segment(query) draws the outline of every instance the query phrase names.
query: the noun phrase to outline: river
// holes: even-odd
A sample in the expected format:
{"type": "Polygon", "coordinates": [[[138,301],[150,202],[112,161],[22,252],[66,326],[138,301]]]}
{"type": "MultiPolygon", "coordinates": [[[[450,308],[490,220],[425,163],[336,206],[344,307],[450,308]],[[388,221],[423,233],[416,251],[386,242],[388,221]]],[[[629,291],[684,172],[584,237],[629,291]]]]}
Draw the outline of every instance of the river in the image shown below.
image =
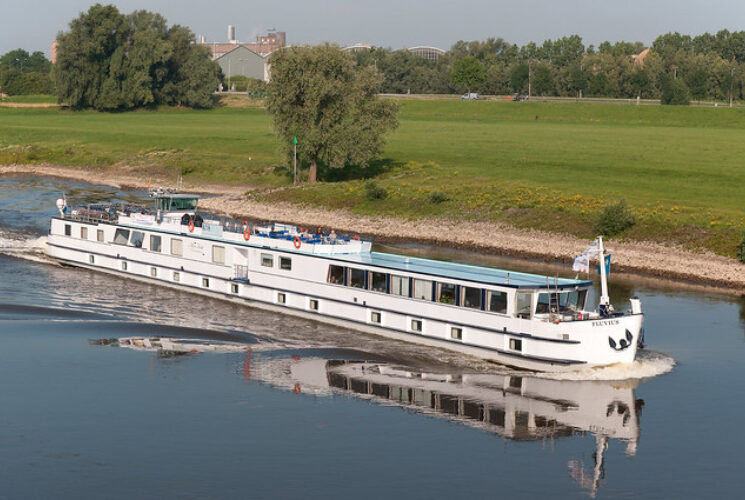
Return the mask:
{"type": "MultiPolygon", "coordinates": [[[[611,300],[619,305],[639,295],[645,311],[646,348],[633,366],[552,376],[516,372],[456,354],[390,341],[340,328],[86,270],[62,267],[44,257],[44,243],[55,200],[64,192],[70,201],[137,200],[144,194],[70,181],[29,177],[0,177],[0,498],[436,498],[689,498],[742,496],[742,458],[745,441],[741,412],[745,405],[745,302],[739,298],[694,287],[626,275],[610,275],[611,300]]],[[[569,268],[411,245],[383,249],[444,259],[570,276],[569,268]]]]}

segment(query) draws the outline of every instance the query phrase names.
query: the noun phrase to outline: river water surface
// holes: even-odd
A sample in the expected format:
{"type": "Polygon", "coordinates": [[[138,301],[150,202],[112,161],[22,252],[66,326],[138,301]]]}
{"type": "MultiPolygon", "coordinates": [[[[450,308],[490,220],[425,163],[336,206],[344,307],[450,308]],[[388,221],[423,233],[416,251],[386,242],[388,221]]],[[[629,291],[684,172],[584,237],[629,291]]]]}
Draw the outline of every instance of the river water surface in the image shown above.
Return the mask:
{"type": "MultiPolygon", "coordinates": [[[[143,194],[61,180],[18,177],[0,180],[0,498],[440,498],[662,498],[743,497],[745,440],[745,303],[739,298],[647,279],[611,275],[611,300],[620,305],[636,294],[644,303],[647,348],[633,366],[554,376],[514,372],[456,354],[385,340],[348,330],[91,271],[58,266],[44,258],[44,242],[56,200],[63,191],[71,201],[136,200],[143,194]]],[[[571,276],[569,269],[448,250],[411,246],[384,248],[389,251],[571,276]]]]}

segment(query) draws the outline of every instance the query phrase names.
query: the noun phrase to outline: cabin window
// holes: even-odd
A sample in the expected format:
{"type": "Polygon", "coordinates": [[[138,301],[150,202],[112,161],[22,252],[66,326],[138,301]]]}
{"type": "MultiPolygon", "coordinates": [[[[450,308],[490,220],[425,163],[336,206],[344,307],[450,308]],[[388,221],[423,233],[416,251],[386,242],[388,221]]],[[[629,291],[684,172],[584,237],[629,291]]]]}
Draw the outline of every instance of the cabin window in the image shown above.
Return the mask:
{"type": "Polygon", "coordinates": [[[116,229],[113,242],[116,244],[126,245],[129,239],[130,231],[125,229],[116,229]]]}
{"type": "Polygon", "coordinates": [[[95,259],[94,255],[89,255],[89,262],[90,264],[94,264],[95,263],[95,259]]]}
{"type": "Polygon", "coordinates": [[[206,288],[209,288],[209,279],[207,278],[202,278],[202,286],[206,288]]]}
{"type": "Polygon", "coordinates": [[[561,292],[539,293],[537,302],[536,313],[541,313],[558,312],[562,313],[578,311],[583,309],[586,297],[586,290],[577,291],[577,290],[566,292],[561,292]]]}
{"type": "Polygon", "coordinates": [[[179,255],[179,256],[183,255],[183,244],[182,240],[178,239],[171,239],[171,254],[174,255],[179,255]]]}
{"type": "Polygon", "coordinates": [[[319,301],[315,299],[310,299],[309,302],[309,308],[312,310],[316,310],[316,312],[319,308],[319,301]]]}
{"type": "Polygon", "coordinates": [[[375,311],[371,311],[370,321],[373,323],[381,323],[381,312],[375,311]]]}
{"type": "Polygon", "coordinates": [[[418,279],[414,279],[413,284],[414,298],[424,300],[432,300],[432,281],[418,279]]]}
{"type": "Polygon", "coordinates": [[[451,330],[451,338],[454,339],[458,340],[462,340],[462,328],[458,327],[451,327],[450,332],[451,330]]]}
{"type": "Polygon", "coordinates": [[[515,339],[511,338],[509,342],[509,347],[511,350],[522,351],[522,339],[515,339]]]}
{"type": "Polygon", "coordinates": [[[151,267],[150,270],[150,275],[153,277],[157,277],[157,268],[153,267],[151,267]]]}
{"type": "Polygon", "coordinates": [[[481,309],[482,305],[482,291],[480,288],[466,287],[461,287],[462,293],[461,304],[466,307],[471,308],[477,309],[481,309]]]}
{"type": "Polygon", "coordinates": [[[517,293],[516,316],[525,319],[529,319],[531,316],[531,307],[532,293],[517,293]]]}
{"type": "Polygon", "coordinates": [[[286,302],[286,297],[285,293],[281,293],[281,292],[277,294],[277,302],[281,304],[285,304],[286,302]]]}
{"type": "Polygon", "coordinates": [[[344,284],[344,280],[345,268],[341,266],[331,265],[330,264],[327,280],[329,283],[336,284],[344,284]]]}
{"type": "Polygon", "coordinates": [[[99,229],[98,231],[97,229],[97,241],[99,242],[103,242],[104,240],[104,231],[99,229]]]}
{"type": "Polygon", "coordinates": [[[365,271],[362,269],[349,268],[349,286],[357,288],[365,288],[365,271]]]}
{"type": "Polygon", "coordinates": [[[422,332],[422,320],[416,319],[412,319],[411,322],[411,330],[417,332],[422,332]]]}
{"type": "Polygon", "coordinates": [[[390,293],[407,297],[409,296],[409,278],[395,275],[390,275],[390,293]]]}
{"type": "Polygon", "coordinates": [[[288,270],[288,271],[292,269],[292,262],[291,258],[287,257],[282,257],[282,255],[279,259],[279,265],[280,269],[284,270],[288,270]]]}
{"type": "Polygon", "coordinates": [[[234,294],[238,294],[239,292],[239,285],[234,283],[232,284],[231,285],[231,292],[234,294]]]}
{"type": "Polygon", "coordinates": [[[212,250],[212,259],[213,263],[220,264],[225,264],[225,247],[213,245],[212,250]]]}
{"type": "Polygon", "coordinates": [[[261,265],[265,267],[273,267],[273,255],[265,253],[261,253],[261,265]]]}
{"type": "Polygon", "coordinates": [[[64,228],[64,232],[65,236],[71,236],[71,225],[69,224],[65,224],[64,228]]]}
{"type": "Polygon", "coordinates": [[[131,245],[137,248],[141,248],[144,240],[144,233],[139,231],[133,231],[129,241],[131,245]]]}
{"type": "Polygon", "coordinates": [[[180,273],[175,271],[172,276],[173,280],[173,281],[178,282],[180,281],[180,273]]]}
{"type": "Polygon", "coordinates": [[[81,226],[80,229],[80,238],[83,239],[87,239],[88,237],[88,229],[87,227],[81,226]]]}
{"type": "Polygon", "coordinates": [[[126,261],[122,261],[121,264],[121,269],[124,271],[126,271],[128,267],[128,263],[126,261]]]}
{"type": "Polygon", "coordinates": [[[549,299],[549,294],[545,293],[539,293],[536,308],[536,314],[548,314],[553,308],[553,312],[557,312],[556,307],[556,302],[555,295],[549,299]],[[550,304],[552,298],[553,300],[553,304],[550,304]]]}
{"type": "Polygon", "coordinates": [[[437,301],[442,303],[451,304],[455,305],[456,301],[456,285],[448,283],[437,283],[437,301]]]}
{"type": "Polygon", "coordinates": [[[161,236],[155,235],[151,235],[150,238],[150,250],[153,252],[161,252],[162,242],[161,236]]]}
{"type": "Polygon", "coordinates": [[[505,292],[493,291],[489,291],[487,300],[489,309],[489,311],[504,314],[506,314],[507,310],[507,295],[505,292]]]}
{"type": "Polygon", "coordinates": [[[385,293],[387,290],[387,277],[386,273],[374,272],[370,272],[370,289],[377,292],[381,292],[385,293]]]}

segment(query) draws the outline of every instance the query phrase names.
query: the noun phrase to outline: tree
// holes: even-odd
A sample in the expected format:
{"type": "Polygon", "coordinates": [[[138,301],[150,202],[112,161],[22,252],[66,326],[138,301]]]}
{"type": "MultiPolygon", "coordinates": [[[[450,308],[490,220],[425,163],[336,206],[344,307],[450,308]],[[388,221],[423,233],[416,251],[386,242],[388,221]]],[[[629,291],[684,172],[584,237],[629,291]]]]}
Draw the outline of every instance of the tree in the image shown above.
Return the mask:
{"type": "Polygon", "coordinates": [[[527,87],[529,81],[530,75],[530,69],[527,63],[521,63],[516,65],[513,69],[511,73],[511,85],[514,91],[518,93],[524,92],[527,87]]]}
{"type": "Polygon", "coordinates": [[[689,94],[686,86],[682,79],[677,79],[667,76],[663,78],[662,85],[661,104],[666,105],[689,105],[689,94]]]}
{"type": "Polygon", "coordinates": [[[583,70],[579,67],[575,67],[570,70],[569,75],[569,79],[568,84],[569,90],[577,91],[577,97],[579,98],[581,94],[580,93],[586,89],[588,81],[587,76],[583,70]]]}
{"type": "Polygon", "coordinates": [[[630,83],[635,95],[639,98],[641,98],[642,93],[647,91],[650,85],[650,79],[648,73],[642,68],[635,70],[630,79],[630,83]]]}
{"type": "Polygon", "coordinates": [[[268,86],[267,109],[273,120],[275,129],[285,147],[288,158],[292,162],[292,138],[297,137],[297,150],[300,163],[309,165],[309,182],[316,182],[318,163],[335,169],[350,164],[364,166],[383,149],[385,132],[397,126],[397,104],[389,100],[382,100],[377,97],[382,80],[374,67],[360,67],[336,46],[327,44],[315,47],[293,47],[275,51],[270,57],[272,79],[268,86]]]}
{"type": "Polygon", "coordinates": [[[553,87],[553,79],[549,67],[543,64],[540,64],[535,67],[533,74],[533,78],[532,89],[535,94],[539,95],[543,95],[549,92],[553,87]]]}
{"type": "Polygon", "coordinates": [[[453,83],[457,86],[465,88],[469,94],[473,88],[482,84],[485,80],[485,71],[483,66],[475,56],[468,56],[456,61],[451,76],[453,83]]]}
{"type": "Polygon", "coordinates": [[[688,86],[691,94],[698,102],[708,94],[708,83],[709,77],[706,71],[702,69],[700,69],[693,72],[688,79],[688,86]]]}

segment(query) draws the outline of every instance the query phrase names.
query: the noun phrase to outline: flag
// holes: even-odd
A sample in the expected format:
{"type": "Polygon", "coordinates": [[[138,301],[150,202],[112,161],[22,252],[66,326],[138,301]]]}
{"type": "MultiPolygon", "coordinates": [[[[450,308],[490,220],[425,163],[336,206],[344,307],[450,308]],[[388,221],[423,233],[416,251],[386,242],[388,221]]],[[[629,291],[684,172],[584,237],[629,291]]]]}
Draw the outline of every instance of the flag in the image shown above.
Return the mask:
{"type": "MultiPolygon", "coordinates": [[[[610,276],[610,270],[611,254],[607,254],[604,259],[605,263],[605,272],[606,276],[610,276]]],[[[601,272],[600,266],[598,264],[597,271],[599,275],[601,272]]]]}
{"type": "Polygon", "coordinates": [[[583,254],[575,256],[574,264],[573,265],[572,270],[576,272],[580,272],[589,273],[589,253],[583,253],[583,254]]]}
{"type": "Polygon", "coordinates": [[[585,254],[596,253],[598,250],[598,243],[597,239],[592,241],[584,251],[583,253],[585,254]]]}

